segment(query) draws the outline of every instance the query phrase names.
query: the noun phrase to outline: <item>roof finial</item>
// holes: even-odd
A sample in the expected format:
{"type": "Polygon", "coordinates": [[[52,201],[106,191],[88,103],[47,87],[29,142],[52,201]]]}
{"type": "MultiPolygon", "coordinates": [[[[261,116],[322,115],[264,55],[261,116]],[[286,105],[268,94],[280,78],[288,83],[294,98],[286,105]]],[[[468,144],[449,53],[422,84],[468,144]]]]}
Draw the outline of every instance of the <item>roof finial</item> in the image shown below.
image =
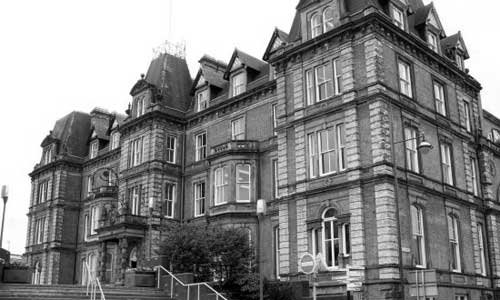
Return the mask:
{"type": "Polygon", "coordinates": [[[145,78],[145,74],[143,73],[141,73],[140,76],[142,80],[145,78]]]}

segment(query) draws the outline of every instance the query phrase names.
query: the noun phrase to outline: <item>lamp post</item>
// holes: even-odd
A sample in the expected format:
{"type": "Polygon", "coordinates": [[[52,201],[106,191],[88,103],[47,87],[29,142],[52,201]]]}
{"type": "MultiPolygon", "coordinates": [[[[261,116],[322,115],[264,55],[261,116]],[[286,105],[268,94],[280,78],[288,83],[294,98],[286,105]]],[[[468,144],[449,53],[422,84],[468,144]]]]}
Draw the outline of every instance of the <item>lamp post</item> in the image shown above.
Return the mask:
{"type": "Polygon", "coordinates": [[[4,228],[5,214],[6,206],[8,199],[8,187],[5,185],[3,185],[1,191],[1,196],[3,200],[4,205],[3,210],[2,223],[0,235],[0,248],[2,248],[3,236],[4,228]]]}
{"type": "Polygon", "coordinates": [[[394,191],[395,205],[396,221],[396,225],[398,236],[397,240],[398,244],[399,268],[401,295],[402,299],[404,299],[404,290],[403,265],[401,235],[399,205],[399,186],[397,174],[397,163],[396,156],[395,145],[403,143],[410,141],[416,140],[418,144],[417,147],[417,151],[423,154],[427,154],[434,147],[430,143],[425,140],[425,135],[422,133],[421,135],[414,138],[411,138],[396,142],[394,138],[395,127],[394,120],[393,105],[394,104],[390,103],[390,118],[391,128],[390,132],[391,150],[391,158],[393,178],[394,191]]]}
{"type": "Polygon", "coordinates": [[[257,232],[258,236],[258,258],[259,280],[259,300],[263,300],[263,282],[262,261],[262,257],[261,248],[262,244],[261,237],[262,236],[261,227],[262,220],[263,218],[266,214],[267,209],[266,200],[260,198],[257,202],[257,208],[256,208],[258,219],[258,228],[257,232]]]}

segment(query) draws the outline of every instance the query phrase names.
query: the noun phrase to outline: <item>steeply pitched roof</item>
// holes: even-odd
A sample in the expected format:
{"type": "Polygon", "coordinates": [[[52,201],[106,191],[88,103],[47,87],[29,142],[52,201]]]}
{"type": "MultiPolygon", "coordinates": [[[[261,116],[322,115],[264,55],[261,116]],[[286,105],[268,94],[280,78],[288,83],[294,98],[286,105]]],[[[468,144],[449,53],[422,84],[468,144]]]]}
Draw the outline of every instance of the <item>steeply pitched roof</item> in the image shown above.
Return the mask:
{"type": "Polygon", "coordinates": [[[444,51],[455,48],[461,48],[464,53],[464,58],[467,59],[469,58],[469,54],[464,41],[462,37],[460,30],[459,32],[455,34],[445,38],[441,40],[441,45],[444,51]]]}
{"type": "Polygon", "coordinates": [[[276,27],[266,49],[265,53],[263,57],[263,58],[265,62],[269,58],[269,54],[275,51],[280,47],[287,44],[289,41],[289,35],[283,31],[277,28],[276,27]]]}
{"type": "Polygon", "coordinates": [[[145,89],[154,87],[161,96],[162,100],[166,106],[185,111],[187,108],[189,101],[189,94],[192,83],[192,79],[185,59],[167,53],[163,53],[151,61],[148,71],[144,79],[139,80],[130,93],[133,94],[145,89]]]}
{"type": "Polygon", "coordinates": [[[73,112],[56,121],[56,122],[50,136],[60,141],[60,151],[79,157],[84,157],[87,153],[88,149],[87,142],[88,136],[89,138],[91,128],[90,115],[82,112],[73,112]]]}
{"type": "Polygon", "coordinates": [[[238,49],[235,49],[233,53],[232,57],[227,67],[224,75],[224,79],[228,80],[229,79],[229,75],[236,60],[237,59],[244,65],[247,67],[252,69],[258,72],[263,72],[268,67],[266,62],[260,60],[238,49]]]}
{"type": "Polygon", "coordinates": [[[205,55],[199,60],[200,68],[194,81],[193,82],[191,90],[191,94],[193,94],[197,87],[199,82],[202,78],[212,86],[224,89],[228,82],[223,78],[227,67],[227,64],[224,62],[207,55],[205,55]]]}

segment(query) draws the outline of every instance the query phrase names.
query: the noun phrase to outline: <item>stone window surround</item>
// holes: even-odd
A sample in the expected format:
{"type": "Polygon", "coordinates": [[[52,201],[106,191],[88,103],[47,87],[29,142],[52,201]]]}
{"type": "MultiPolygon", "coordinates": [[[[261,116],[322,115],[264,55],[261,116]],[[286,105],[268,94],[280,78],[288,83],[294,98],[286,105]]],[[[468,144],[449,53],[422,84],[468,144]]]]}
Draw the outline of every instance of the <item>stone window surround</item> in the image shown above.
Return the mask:
{"type": "Polygon", "coordinates": [[[455,157],[453,143],[451,138],[441,134],[438,136],[439,146],[439,152],[441,171],[442,179],[442,183],[446,185],[455,187],[457,182],[456,182],[455,161],[455,157]],[[441,145],[445,144],[449,145],[450,149],[451,174],[451,176],[453,184],[451,185],[444,180],[445,176],[443,172],[442,171],[442,166],[443,158],[442,156],[441,145]]]}
{"type": "Polygon", "coordinates": [[[312,67],[307,68],[304,72],[304,77],[305,79],[303,84],[304,96],[304,102],[305,106],[313,106],[319,103],[327,101],[342,94],[342,71],[340,65],[340,71],[338,67],[341,61],[340,53],[332,58],[320,60],[314,63],[312,67]],[[317,69],[322,66],[324,66],[327,64],[331,64],[332,68],[332,82],[333,86],[332,90],[332,94],[323,99],[319,99],[319,85],[317,79],[317,69]],[[308,81],[309,76],[312,76],[312,82],[308,81]],[[312,83],[312,86],[309,85],[312,83]]]}
{"type": "Polygon", "coordinates": [[[432,89],[434,104],[434,108],[437,114],[438,114],[443,117],[448,117],[449,115],[449,106],[447,86],[443,81],[439,79],[432,75],[431,74],[432,80],[432,89]],[[443,97],[442,101],[444,102],[444,114],[438,112],[437,105],[436,89],[436,85],[440,85],[442,87],[443,91],[443,97]]]}
{"type": "Polygon", "coordinates": [[[396,56],[397,73],[396,71],[398,86],[398,93],[402,96],[411,99],[416,100],[414,78],[415,80],[414,68],[413,63],[408,59],[401,55],[397,53],[396,56]],[[401,80],[404,80],[401,78],[400,69],[400,64],[402,63],[409,67],[409,83],[410,87],[409,91],[410,95],[404,94],[402,90],[401,80]]]}
{"type": "Polygon", "coordinates": [[[319,7],[317,7],[311,10],[306,13],[307,17],[306,16],[307,22],[307,35],[309,39],[313,39],[333,29],[334,27],[333,23],[334,21],[334,16],[330,20],[325,20],[326,11],[329,9],[332,10],[333,15],[333,8],[329,5],[322,5],[319,7]],[[319,22],[316,26],[313,23],[313,17],[317,17],[315,16],[319,17],[319,22]],[[315,26],[319,29],[318,33],[316,35],[314,32],[315,26]],[[329,29],[326,21],[330,21],[332,23],[329,29]]]}

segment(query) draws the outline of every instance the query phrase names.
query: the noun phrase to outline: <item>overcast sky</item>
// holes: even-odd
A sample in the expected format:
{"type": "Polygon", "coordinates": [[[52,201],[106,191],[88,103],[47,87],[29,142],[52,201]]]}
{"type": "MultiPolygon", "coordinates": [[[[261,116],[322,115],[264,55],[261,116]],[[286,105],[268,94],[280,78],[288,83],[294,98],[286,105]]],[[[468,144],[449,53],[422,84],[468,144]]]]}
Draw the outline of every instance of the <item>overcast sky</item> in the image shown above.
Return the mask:
{"type": "MultiPolygon", "coordinates": [[[[3,246],[18,254],[24,253],[30,190],[29,174],[41,156],[40,143],[53,127],[55,121],[74,110],[89,112],[96,106],[123,113],[131,99],[128,93],[141,74],[146,72],[154,48],[167,39],[175,41],[185,40],[187,45],[187,58],[192,76],[196,75],[198,59],[205,53],[228,62],[235,46],[261,59],[275,26],[288,32],[299,0],[174,0],[171,14],[169,0],[30,0],[0,0],[0,79],[2,108],[0,118],[0,184],[9,184],[11,191],[7,211],[3,246]]],[[[434,0],[436,7],[448,36],[461,29],[471,57],[466,63],[472,75],[482,83],[484,89],[482,95],[484,107],[500,117],[500,106],[494,106],[500,98],[500,83],[497,79],[500,62],[498,58],[498,9],[500,5],[497,1],[472,2],[463,0],[434,0]]]]}

